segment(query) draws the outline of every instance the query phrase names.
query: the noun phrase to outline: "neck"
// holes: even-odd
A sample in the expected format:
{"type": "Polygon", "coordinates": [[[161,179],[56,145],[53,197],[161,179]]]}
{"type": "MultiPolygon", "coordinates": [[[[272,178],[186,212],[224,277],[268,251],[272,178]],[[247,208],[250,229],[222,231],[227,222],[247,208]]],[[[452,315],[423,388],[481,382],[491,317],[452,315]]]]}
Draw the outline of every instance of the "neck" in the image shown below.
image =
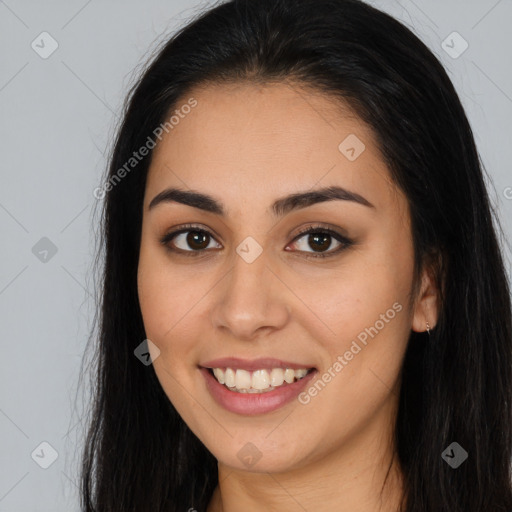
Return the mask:
{"type": "Polygon", "coordinates": [[[397,512],[403,491],[403,479],[394,450],[391,425],[388,431],[382,433],[382,422],[376,421],[365,429],[347,439],[339,449],[330,451],[325,455],[288,471],[279,473],[259,472],[250,472],[232,468],[218,462],[219,484],[215,490],[208,508],[208,512],[233,512],[241,510],[245,512],[255,512],[263,510],[285,512],[301,510],[315,510],[320,507],[324,512],[397,512]]]}

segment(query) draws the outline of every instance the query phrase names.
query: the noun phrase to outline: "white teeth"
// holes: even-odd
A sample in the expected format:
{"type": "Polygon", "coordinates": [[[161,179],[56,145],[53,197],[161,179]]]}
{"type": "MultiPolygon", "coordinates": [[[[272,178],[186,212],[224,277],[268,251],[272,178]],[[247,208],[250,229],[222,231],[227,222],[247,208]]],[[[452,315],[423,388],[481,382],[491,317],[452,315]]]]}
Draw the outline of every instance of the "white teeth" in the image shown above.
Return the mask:
{"type": "Polygon", "coordinates": [[[270,377],[271,381],[271,385],[275,387],[278,386],[282,385],[284,381],[284,370],[280,368],[273,368],[271,372],[270,377]]]}
{"type": "Polygon", "coordinates": [[[226,383],[225,382],[224,377],[224,373],[222,369],[216,368],[212,370],[214,371],[213,372],[218,381],[222,384],[226,383]]]}
{"type": "Polygon", "coordinates": [[[239,368],[236,372],[235,387],[238,389],[250,389],[252,383],[251,379],[251,375],[248,371],[244,370],[239,370],[239,368]]]}
{"type": "Polygon", "coordinates": [[[288,383],[292,383],[294,380],[295,375],[294,370],[290,369],[286,369],[284,373],[284,380],[288,383]]]}
{"type": "Polygon", "coordinates": [[[295,370],[295,378],[296,376],[299,380],[300,379],[305,376],[308,372],[308,370],[306,369],[298,369],[300,370],[295,370]]]}
{"type": "MultiPolygon", "coordinates": [[[[231,368],[227,368],[225,373],[224,375],[225,385],[228,387],[235,387],[235,373],[231,368]]],[[[222,372],[221,368],[219,370],[222,372]]]]}
{"type": "Polygon", "coordinates": [[[264,369],[257,370],[252,373],[246,370],[226,368],[225,372],[222,368],[214,368],[213,373],[218,382],[225,385],[233,391],[245,393],[258,393],[270,391],[286,383],[290,384],[302,378],[307,375],[308,369],[300,369],[296,370],[290,369],[274,368],[270,370],[264,369]]]}
{"type": "MultiPolygon", "coordinates": [[[[251,388],[258,390],[263,390],[269,387],[270,383],[270,378],[268,372],[265,370],[258,370],[253,372],[252,377],[251,388]]],[[[238,369],[237,372],[238,374],[238,369]]]]}

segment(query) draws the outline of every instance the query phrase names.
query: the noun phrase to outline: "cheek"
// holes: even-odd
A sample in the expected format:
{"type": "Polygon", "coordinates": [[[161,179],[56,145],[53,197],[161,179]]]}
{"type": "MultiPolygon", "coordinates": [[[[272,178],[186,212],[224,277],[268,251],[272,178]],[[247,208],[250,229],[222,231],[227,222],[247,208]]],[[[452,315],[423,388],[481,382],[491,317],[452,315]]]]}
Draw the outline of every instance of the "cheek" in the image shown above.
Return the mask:
{"type": "Polygon", "coordinates": [[[137,277],[140,308],[147,337],[158,346],[163,356],[162,360],[173,366],[175,361],[185,361],[184,357],[194,350],[198,337],[198,325],[204,326],[208,318],[205,309],[207,291],[214,286],[214,279],[208,279],[208,271],[199,271],[191,266],[177,265],[169,261],[164,251],[149,247],[141,250],[137,277]]]}
{"type": "Polygon", "coordinates": [[[357,344],[362,348],[351,360],[349,373],[357,373],[363,366],[375,363],[379,367],[386,364],[395,370],[408,338],[408,319],[407,315],[408,295],[412,279],[412,254],[405,246],[398,257],[392,247],[382,241],[377,241],[367,245],[365,250],[358,251],[345,260],[342,265],[325,273],[296,280],[297,296],[308,298],[304,301],[309,307],[305,315],[300,315],[303,326],[325,347],[327,356],[325,363],[328,367],[340,356],[351,350],[358,351],[357,344]]]}
{"type": "Polygon", "coordinates": [[[310,313],[301,318],[310,324],[310,329],[315,323],[327,337],[333,337],[345,339],[367,326],[371,325],[397,301],[401,301],[404,297],[407,286],[403,283],[405,275],[394,269],[397,263],[381,264],[374,262],[371,266],[362,260],[348,263],[335,270],[313,276],[297,278],[293,287],[298,297],[304,297],[310,313]]]}
{"type": "Polygon", "coordinates": [[[149,246],[143,239],[140,253],[137,277],[139,302],[147,337],[153,340],[162,350],[162,345],[167,336],[171,336],[173,326],[180,317],[180,313],[187,301],[184,296],[185,292],[176,281],[172,266],[167,265],[162,251],[149,246]]]}
{"type": "Polygon", "coordinates": [[[141,251],[141,255],[139,261],[138,274],[137,278],[138,282],[138,293],[140,306],[146,333],[149,339],[160,339],[166,327],[166,312],[172,305],[174,293],[164,293],[164,279],[159,271],[159,267],[152,264],[152,258],[141,251]]]}
{"type": "MultiPolygon", "coordinates": [[[[402,282],[396,279],[396,274],[389,265],[375,265],[370,273],[367,268],[363,273],[351,266],[351,271],[326,282],[323,293],[312,287],[307,302],[313,305],[323,323],[329,326],[325,336],[315,338],[325,350],[322,371],[318,378],[327,384],[314,384],[305,391],[309,394],[303,400],[310,400],[320,423],[327,425],[332,439],[337,439],[344,428],[346,434],[367,421],[388,398],[399,373],[408,339],[406,296],[401,290],[402,282]],[[350,410],[351,419],[347,418],[350,410]]],[[[307,327],[313,338],[314,334],[313,323],[320,324],[313,318],[307,327]]]]}
{"type": "Polygon", "coordinates": [[[191,341],[193,337],[185,333],[187,322],[192,313],[190,303],[194,298],[187,295],[178,281],[178,273],[171,271],[171,266],[161,261],[162,257],[153,250],[141,250],[137,277],[140,308],[147,338],[157,346],[160,352],[158,357],[153,361],[153,368],[162,387],[169,399],[182,415],[186,414],[190,405],[184,398],[183,388],[190,388],[189,377],[182,362],[189,360],[189,353],[193,347],[191,341]]]}

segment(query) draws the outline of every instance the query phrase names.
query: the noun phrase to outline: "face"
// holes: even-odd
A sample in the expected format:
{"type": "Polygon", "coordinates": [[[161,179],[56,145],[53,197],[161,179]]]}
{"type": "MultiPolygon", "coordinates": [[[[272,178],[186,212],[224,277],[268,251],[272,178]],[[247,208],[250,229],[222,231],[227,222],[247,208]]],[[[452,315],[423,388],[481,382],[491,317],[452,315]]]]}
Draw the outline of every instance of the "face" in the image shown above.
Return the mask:
{"type": "Polygon", "coordinates": [[[161,386],[184,421],[223,465],[257,472],[294,470],[347,451],[364,437],[376,446],[389,431],[398,395],[399,373],[411,328],[424,332],[426,319],[433,326],[422,296],[412,304],[413,252],[409,212],[406,199],[393,183],[370,129],[348,109],[330,97],[285,84],[259,85],[239,84],[202,87],[189,94],[197,103],[162,139],[154,151],[145,192],[138,278],[139,299],[147,337],[158,349],[152,363],[161,386]],[[160,194],[169,189],[177,189],[180,193],[160,194]],[[190,191],[209,197],[189,196],[190,191]]]}

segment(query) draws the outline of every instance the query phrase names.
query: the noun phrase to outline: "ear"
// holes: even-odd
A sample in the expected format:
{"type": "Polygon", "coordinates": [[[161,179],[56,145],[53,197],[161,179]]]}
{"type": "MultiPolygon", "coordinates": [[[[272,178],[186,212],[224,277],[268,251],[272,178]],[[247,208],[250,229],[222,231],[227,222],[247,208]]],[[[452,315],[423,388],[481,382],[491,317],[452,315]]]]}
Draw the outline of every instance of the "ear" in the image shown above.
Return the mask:
{"type": "Polygon", "coordinates": [[[431,331],[438,322],[439,306],[439,291],[437,287],[432,266],[427,264],[422,273],[421,284],[420,289],[416,298],[413,314],[412,326],[412,330],[416,332],[425,332],[427,329],[427,320],[431,331]]]}

